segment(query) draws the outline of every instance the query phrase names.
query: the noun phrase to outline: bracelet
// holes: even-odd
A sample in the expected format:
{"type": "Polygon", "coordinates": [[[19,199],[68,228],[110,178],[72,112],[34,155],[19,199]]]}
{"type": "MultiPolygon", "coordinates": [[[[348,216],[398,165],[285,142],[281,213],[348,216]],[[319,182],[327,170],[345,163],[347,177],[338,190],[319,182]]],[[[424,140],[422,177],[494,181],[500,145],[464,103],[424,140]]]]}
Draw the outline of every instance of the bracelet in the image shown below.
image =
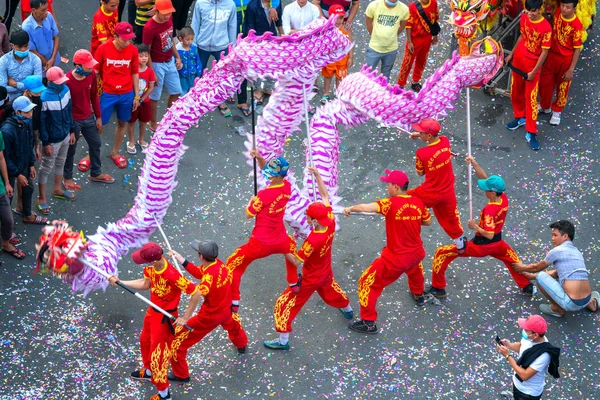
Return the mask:
{"type": "Polygon", "coordinates": [[[135,95],[134,100],[139,100],[142,98],[140,96],[136,96],[135,95]]]}
{"type": "Polygon", "coordinates": [[[506,359],[508,362],[508,359],[512,356],[509,354],[505,357],[506,359]]]}

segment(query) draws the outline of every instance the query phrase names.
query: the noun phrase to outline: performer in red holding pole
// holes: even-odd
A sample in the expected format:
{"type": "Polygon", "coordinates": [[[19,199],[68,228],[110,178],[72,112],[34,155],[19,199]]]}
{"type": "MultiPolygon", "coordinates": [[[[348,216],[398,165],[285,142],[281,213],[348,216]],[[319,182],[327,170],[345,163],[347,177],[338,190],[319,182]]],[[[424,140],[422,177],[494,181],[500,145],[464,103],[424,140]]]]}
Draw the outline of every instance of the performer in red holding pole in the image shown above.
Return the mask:
{"type": "Polygon", "coordinates": [[[456,245],[441,246],[435,252],[432,269],[432,288],[427,292],[438,298],[445,298],[447,294],[445,290],[446,284],[445,272],[452,261],[459,257],[482,257],[491,256],[503,262],[506,266],[517,284],[526,296],[533,296],[533,286],[527,278],[513,269],[513,265],[523,266],[516,253],[502,238],[502,231],[506,218],[509,206],[507,197],[505,193],[505,184],[502,178],[496,175],[488,176],[473,157],[467,156],[467,163],[472,165],[479,180],[478,185],[480,189],[484,190],[489,203],[481,210],[479,224],[470,219],[468,223],[469,228],[476,231],[474,239],[470,241],[463,254],[457,254],[456,245]]]}
{"type": "Polygon", "coordinates": [[[406,85],[409,73],[414,66],[411,89],[416,92],[419,92],[421,88],[420,80],[424,71],[431,45],[438,43],[437,32],[432,33],[430,25],[435,24],[439,19],[439,13],[436,0],[416,0],[409,5],[409,11],[410,15],[406,28],[406,35],[407,39],[405,48],[404,57],[399,74],[398,83],[402,88],[406,85]],[[423,15],[428,19],[426,21],[423,15]]]}
{"type": "Polygon", "coordinates": [[[567,102],[569,90],[572,82],[574,71],[583,47],[582,42],[583,26],[574,12],[579,0],[561,0],[560,8],[556,10],[553,19],[553,27],[550,51],[542,69],[540,81],[540,93],[541,103],[538,110],[546,114],[553,112],[549,124],[556,126],[560,124],[561,113],[567,102]],[[556,99],[552,104],[552,97],[556,90],[556,99]]]}
{"type": "Polygon", "coordinates": [[[421,176],[425,175],[425,182],[417,188],[408,190],[408,194],[418,197],[424,203],[427,208],[432,208],[437,220],[448,236],[454,240],[459,252],[463,252],[466,245],[466,237],[464,237],[464,230],[461,224],[454,187],[455,181],[452,164],[452,155],[450,143],[446,136],[439,136],[441,127],[438,121],[432,118],[427,118],[412,126],[415,132],[411,136],[412,140],[419,138],[428,145],[416,151],[416,171],[421,176]]]}
{"type": "Polygon", "coordinates": [[[285,179],[289,166],[287,162],[283,157],[275,157],[267,163],[257,150],[251,150],[250,154],[257,160],[264,176],[270,183],[266,188],[259,191],[256,196],[252,196],[246,208],[246,218],[251,219],[256,217],[256,223],[248,242],[235,250],[228,258],[226,262],[227,268],[233,273],[232,292],[232,303],[231,310],[238,313],[239,307],[241,278],[248,266],[255,260],[275,254],[284,254],[286,263],[287,279],[292,291],[298,293],[300,286],[296,264],[292,263],[295,259],[296,243],[287,233],[283,220],[285,210],[291,194],[291,184],[285,179]]]}
{"type": "MultiPolygon", "coordinates": [[[[163,256],[163,250],[159,245],[153,242],[149,242],[140,249],[132,254],[133,261],[137,264],[147,264],[144,270],[144,278],[131,281],[120,281],[125,285],[136,290],[150,290],[150,300],[159,307],[177,317],[180,298],[182,291],[192,296],[191,302],[185,312],[183,320],[188,320],[200,300],[201,295],[196,286],[180,274],[163,256]]],[[[153,396],[151,400],[171,399],[167,377],[171,345],[175,331],[169,319],[149,306],[144,319],[144,323],[140,337],[140,345],[143,364],[142,368],[131,373],[132,379],[145,380],[151,380],[156,387],[159,393],[153,396]]],[[[119,279],[115,276],[110,276],[109,281],[114,287],[119,279]]],[[[177,323],[182,320],[178,318],[177,323]]]]}
{"type": "Polygon", "coordinates": [[[302,286],[298,293],[293,293],[289,287],[279,296],[274,309],[275,328],[279,335],[279,339],[271,341],[264,341],[263,345],[269,349],[289,350],[289,334],[292,330],[292,323],[297,315],[315,291],[319,294],[325,303],[340,310],[347,319],[352,319],[354,314],[346,294],[335,280],[332,268],[332,259],[331,252],[335,231],[335,220],[326,187],[317,169],[309,166],[308,170],[315,176],[322,202],[315,202],[310,204],[307,209],[307,221],[314,228],[305,241],[297,255],[297,266],[304,262],[302,270],[302,286]]]}
{"type": "Polygon", "coordinates": [[[512,65],[518,72],[513,70],[511,80],[511,100],[515,119],[506,125],[507,129],[514,131],[523,125],[526,129],[526,139],[533,151],[539,150],[539,143],[537,137],[537,123],[538,111],[537,107],[538,87],[540,76],[540,71],[547,57],[551,44],[552,29],[549,23],[543,18],[542,13],[543,0],[527,0],[525,4],[526,12],[520,19],[520,35],[512,52],[506,57],[505,62],[512,65]],[[522,77],[519,72],[527,74],[527,78],[522,77]]]}
{"type": "Polygon", "coordinates": [[[378,332],[376,323],[377,316],[376,303],[384,288],[397,280],[403,273],[407,274],[409,288],[417,305],[422,306],[427,302],[424,293],[424,279],[422,261],[426,255],[420,235],[422,225],[431,226],[431,217],[428,210],[419,198],[407,194],[409,182],[407,175],[403,171],[395,170],[385,170],[385,175],[379,179],[387,184],[388,197],[373,203],[356,205],[344,209],[344,213],[347,217],[353,212],[376,212],[385,216],[386,230],[386,245],[383,249],[380,256],[364,271],[359,280],[358,287],[361,320],[350,324],[349,328],[359,333],[374,334],[378,332]]]}
{"type": "MultiPolygon", "coordinates": [[[[169,373],[169,380],[180,382],[190,382],[190,377],[187,359],[187,353],[189,348],[200,341],[209,333],[220,325],[228,332],[229,338],[237,348],[239,353],[244,353],[248,342],[246,334],[241,324],[239,316],[230,310],[231,298],[231,274],[222,261],[218,258],[218,246],[213,240],[196,240],[192,243],[192,247],[198,254],[201,264],[197,266],[188,261],[175,251],[171,250],[169,254],[175,257],[190,274],[201,281],[198,285],[198,290],[205,299],[198,313],[190,319],[186,316],[178,318],[175,337],[172,343],[171,354],[171,365],[173,373],[169,373]],[[194,330],[190,331],[184,327],[185,323],[194,330]]],[[[189,306],[196,308],[197,303],[189,306]]]]}

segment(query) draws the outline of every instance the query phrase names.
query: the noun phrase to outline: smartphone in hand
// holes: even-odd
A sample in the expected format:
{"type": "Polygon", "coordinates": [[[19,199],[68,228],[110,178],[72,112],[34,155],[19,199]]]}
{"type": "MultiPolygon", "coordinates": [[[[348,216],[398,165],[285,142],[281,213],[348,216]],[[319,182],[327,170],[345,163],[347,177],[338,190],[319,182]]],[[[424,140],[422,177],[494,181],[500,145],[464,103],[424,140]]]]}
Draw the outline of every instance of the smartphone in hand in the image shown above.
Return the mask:
{"type": "Polygon", "coordinates": [[[503,344],[501,340],[497,334],[495,338],[496,343],[500,346],[503,346],[503,344]]]}

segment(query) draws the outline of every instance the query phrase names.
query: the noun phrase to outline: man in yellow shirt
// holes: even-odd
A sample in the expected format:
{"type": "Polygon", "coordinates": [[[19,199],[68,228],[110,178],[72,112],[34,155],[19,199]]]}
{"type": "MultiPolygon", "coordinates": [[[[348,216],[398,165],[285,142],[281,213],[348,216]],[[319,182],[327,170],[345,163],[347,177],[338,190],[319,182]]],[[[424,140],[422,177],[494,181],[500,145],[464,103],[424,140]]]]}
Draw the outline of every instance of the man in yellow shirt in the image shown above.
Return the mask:
{"type": "Polygon", "coordinates": [[[366,11],[366,25],[371,38],[367,49],[366,64],[375,69],[381,60],[381,67],[380,71],[389,81],[391,71],[397,55],[398,49],[398,37],[405,28],[409,17],[409,11],[407,6],[398,0],[375,0],[368,5],[366,11]]]}

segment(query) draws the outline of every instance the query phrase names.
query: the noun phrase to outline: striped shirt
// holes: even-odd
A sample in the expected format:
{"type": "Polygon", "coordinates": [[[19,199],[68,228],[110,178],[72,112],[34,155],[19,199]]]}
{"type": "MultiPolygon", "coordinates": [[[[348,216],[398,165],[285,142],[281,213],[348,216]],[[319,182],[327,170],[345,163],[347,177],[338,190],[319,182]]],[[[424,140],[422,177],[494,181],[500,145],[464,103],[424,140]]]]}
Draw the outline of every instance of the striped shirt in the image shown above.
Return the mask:
{"type": "Polygon", "coordinates": [[[151,10],[154,6],[155,1],[152,1],[146,5],[136,7],[136,11],[135,24],[143,27],[151,17],[151,16],[147,15],[146,13],[151,10]]]}

